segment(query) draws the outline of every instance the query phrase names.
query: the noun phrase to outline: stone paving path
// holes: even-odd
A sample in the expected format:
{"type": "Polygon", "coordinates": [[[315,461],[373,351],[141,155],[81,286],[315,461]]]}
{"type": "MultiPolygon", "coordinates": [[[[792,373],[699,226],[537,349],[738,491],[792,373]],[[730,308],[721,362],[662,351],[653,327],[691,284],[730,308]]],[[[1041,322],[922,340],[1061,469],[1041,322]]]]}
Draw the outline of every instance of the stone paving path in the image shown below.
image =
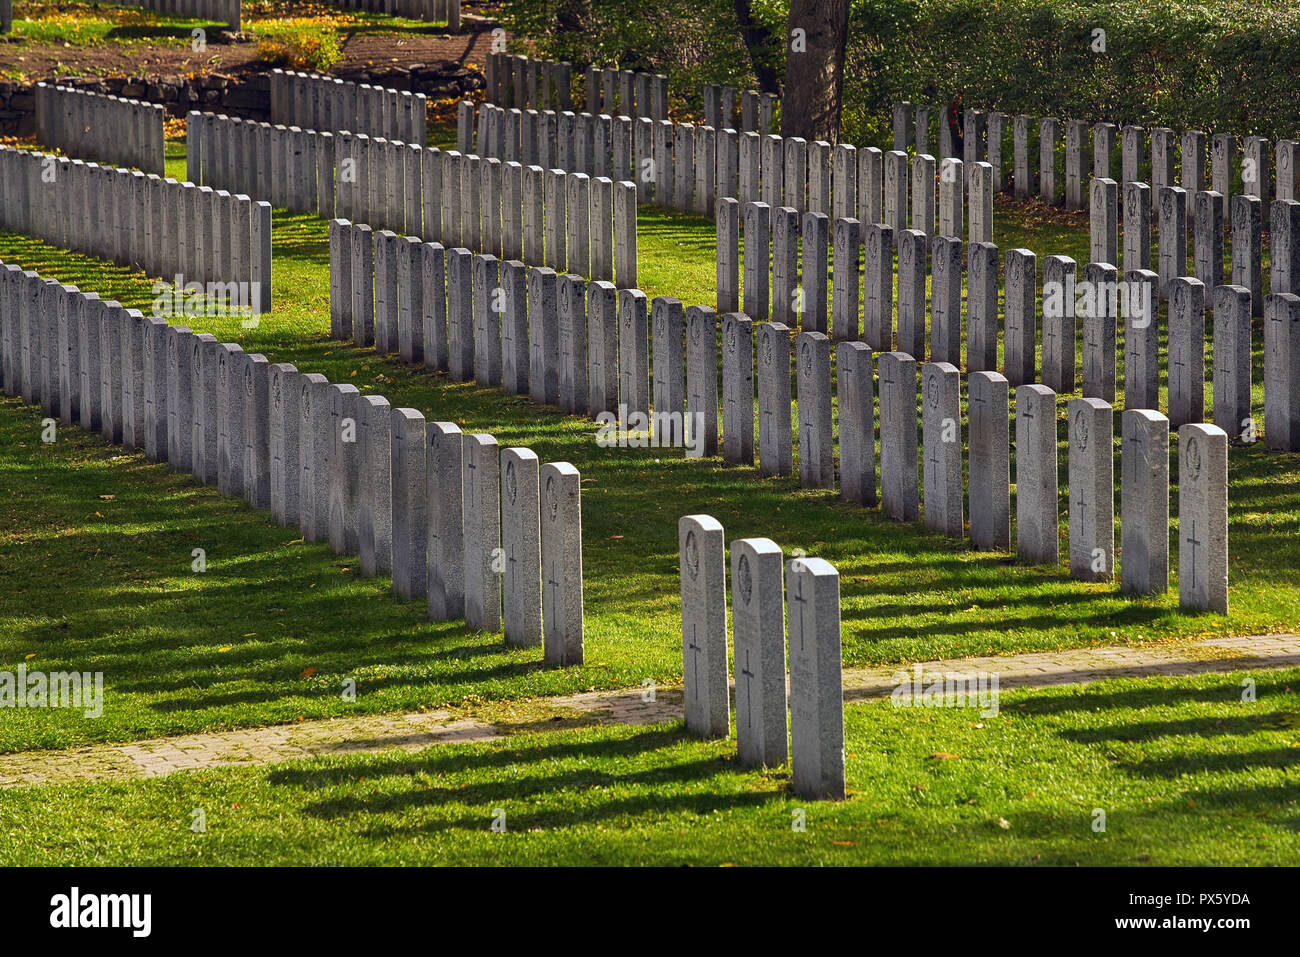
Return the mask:
{"type": "MultiPolygon", "coordinates": [[[[159,777],[181,771],[220,767],[268,765],[296,759],[387,751],[416,751],[438,744],[494,740],[512,733],[509,721],[499,723],[436,712],[307,721],[291,724],[59,750],[0,755],[0,787],[159,777]]],[[[924,673],[950,672],[997,674],[1000,689],[1088,683],[1114,677],[1154,675],[1176,676],[1300,665],[1300,634],[1211,639],[1188,643],[1134,647],[1107,647],[921,662],[924,673]]],[[[683,719],[680,688],[658,688],[652,701],[641,688],[586,693],[544,700],[548,713],[587,723],[646,724],[683,719]]],[[[912,664],[845,670],[845,699],[852,701],[888,697],[900,672],[912,675],[912,664]]]]}

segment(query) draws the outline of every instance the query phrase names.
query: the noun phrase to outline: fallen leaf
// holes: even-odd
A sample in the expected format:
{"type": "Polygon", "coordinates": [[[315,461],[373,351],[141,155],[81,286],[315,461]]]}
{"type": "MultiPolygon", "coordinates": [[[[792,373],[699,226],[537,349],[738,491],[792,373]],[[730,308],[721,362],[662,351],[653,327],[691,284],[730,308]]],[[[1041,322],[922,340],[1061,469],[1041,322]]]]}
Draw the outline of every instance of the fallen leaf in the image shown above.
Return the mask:
{"type": "Polygon", "coordinates": [[[317,670],[314,666],[309,666],[300,673],[299,678],[308,678],[316,674],[317,670]]]}
{"type": "Polygon", "coordinates": [[[998,821],[998,825],[1001,829],[1008,830],[1011,828],[1011,823],[1007,819],[1003,817],[999,817],[998,821]]]}
{"type": "Polygon", "coordinates": [[[947,752],[933,752],[929,757],[934,760],[951,760],[960,759],[959,755],[947,752]]]}
{"type": "Polygon", "coordinates": [[[25,656],[25,660],[30,660],[37,656],[35,655],[38,653],[30,653],[25,656]]]}
{"type": "Polygon", "coordinates": [[[232,646],[226,646],[218,649],[219,653],[224,653],[228,652],[232,650],[232,646]]]}

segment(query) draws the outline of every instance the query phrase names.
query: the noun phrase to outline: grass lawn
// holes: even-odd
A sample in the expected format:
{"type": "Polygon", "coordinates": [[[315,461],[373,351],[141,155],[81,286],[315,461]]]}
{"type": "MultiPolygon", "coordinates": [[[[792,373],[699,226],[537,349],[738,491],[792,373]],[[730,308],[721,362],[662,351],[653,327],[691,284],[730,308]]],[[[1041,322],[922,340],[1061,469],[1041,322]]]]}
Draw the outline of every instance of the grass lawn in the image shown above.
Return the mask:
{"type": "MultiPolygon", "coordinates": [[[[423,621],[423,607],[390,598],[386,580],[361,580],[355,564],[273,525],[266,516],[71,428],[52,446],[39,442],[40,414],[11,400],[0,404],[0,469],[7,494],[0,499],[0,669],[28,665],[104,671],[111,705],[99,721],[57,713],[18,712],[0,725],[0,750],[21,750],[349,713],[417,708],[681,679],[676,520],[695,511],[715,515],[731,538],[760,535],[831,561],[842,575],[845,664],[852,665],[1230,633],[1291,630],[1300,619],[1300,458],[1248,447],[1231,453],[1231,616],[1178,614],[1176,589],[1160,599],[1129,599],[1116,586],[1077,583],[1060,568],[1022,566],[1007,554],[986,553],[841,502],[833,492],[800,490],[796,479],[761,479],[754,468],[685,460],[679,450],[600,449],[593,423],[328,340],[328,242],[323,220],[279,212],[275,216],[275,312],[247,331],[234,319],[192,318],[192,328],[388,397],[393,402],[536,451],[543,460],[570,460],[583,471],[587,665],[566,671],[542,670],[536,654],[506,651],[499,638],[423,621]],[[349,676],[360,681],[359,701],[345,704],[338,691],[349,676]],[[207,574],[191,573],[191,551],[200,546],[209,554],[207,574]]],[[[640,229],[641,286],[651,295],[674,294],[686,302],[713,302],[711,224],[643,208],[640,229]]],[[[0,257],[143,309],[150,308],[152,283],[143,276],[13,235],[0,235],[0,257]]],[[[1001,243],[1082,256],[1086,236],[1059,224],[1016,225],[1009,206],[1002,209],[1001,243]]],[[[169,164],[183,164],[183,144],[170,145],[169,164]]]]}
{"type": "Polygon", "coordinates": [[[845,710],[849,800],[834,805],[805,801],[789,794],[789,767],[766,772],[740,770],[734,763],[734,744],[686,738],[678,724],[522,735],[480,745],[440,746],[413,754],[329,758],[263,768],[182,773],[155,780],[8,790],[0,807],[0,864],[325,865],[404,864],[1047,864],[1282,865],[1295,863],[1300,844],[1300,670],[1252,674],[1258,700],[1242,703],[1242,675],[1107,681],[1087,687],[1005,693],[996,717],[958,709],[896,709],[888,702],[850,704],[845,710]],[[195,810],[202,810],[207,831],[194,833],[195,810]],[[490,829],[504,815],[504,833],[490,829]]]}

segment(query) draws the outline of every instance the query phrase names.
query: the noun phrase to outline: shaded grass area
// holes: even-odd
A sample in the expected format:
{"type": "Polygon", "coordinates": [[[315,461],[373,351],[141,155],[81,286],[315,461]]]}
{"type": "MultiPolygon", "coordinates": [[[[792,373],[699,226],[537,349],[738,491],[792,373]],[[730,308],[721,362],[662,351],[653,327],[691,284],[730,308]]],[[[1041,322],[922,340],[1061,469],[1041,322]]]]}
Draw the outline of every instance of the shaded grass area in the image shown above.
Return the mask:
{"type": "Polygon", "coordinates": [[[0,864],[215,864],[692,864],[1275,865],[1293,863],[1300,845],[1300,670],[1250,675],[1258,700],[1242,702],[1244,675],[1115,680],[1079,687],[1004,694],[996,717],[965,709],[896,709],[887,702],[851,704],[846,710],[847,801],[830,805],[791,795],[788,766],[764,772],[737,768],[733,742],[702,742],[687,737],[679,723],[639,727],[609,726],[562,734],[527,734],[481,745],[441,746],[415,753],[338,757],[261,768],[182,773],[155,780],[10,789],[0,809],[0,864]],[[195,808],[204,811],[206,833],[192,832],[195,808]]]}
{"type": "MultiPolygon", "coordinates": [[[[235,318],[186,316],[187,326],[390,398],[391,403],[534,449],[542,459],[572,461],[584,475],[584,555],[589,665],[575,673],[542,672],[534,654],[506,653],[497,638],[422,623],[422,608],[388,599],[385,582],[357,581],[354,563],[295,542],[297,534],[162,469],[68,429],[53,447],[39,443],[39,414],[10,401],[0,407],[0,467],[8,473],[1,574],[10,585],[0,598],[0,669],[33,655],[48,668],[102,669],[121,705],[97,722],[64,715],[17,719],[0,728],[0,748],[47,746],[345,713],[338,690],[344,677],[383,674],[364,706],[385,711],[450,704],[476,696],[504,698],[677,679],[681,674],[676,524],[682,514],[705,512],[721,520],[729,538],[761,536],[830,560],[842,574],[845,664],[853,665],[1229,633],[1292,630],[1300,619],[1300,456],[1272,454],[1258,445],[1231,453],[1230,617],[1179,614],[1175,591],[1154,600],[1123,597],[1115,584],[1076,583],[1059,567],[1025,566],[1008,554],[971,552],[968,546],[844,503],[832,492],[799,489],[797,478],[761,478],[755,468],[685,460],[680,449],[601,449],[594,423],[328,339],[328,232],[322,219],[275,213],[275,311],[248,330],[235,318]],[[163,683],[155,656],[138,655],[133,637],[141,632],[170,649],[163,683]],[[188,572],[192,548],[207,548],[212,566],[206,577],[188,572]],[[472,654],[435,656],[464,645],[472,654]]],[[[712,223],[642,208],[640,222],[641,285],[651,295],[674,294],[687,303],[713,302],[712,223]]],[[[145,310],[152,308],[153,283],[142,275],[13,235],[2,235],[0,257],[145,310]]],[[[1002,243],[1072,253],[1086,240],[1064,223],[1009,204],[1000,210],[1002,243]]],[[[184,143],[168,144],[169,173],[184,173],[184,143]]],[[[1062,443],[1060,485],[1067,484],[1062,443]]]]}

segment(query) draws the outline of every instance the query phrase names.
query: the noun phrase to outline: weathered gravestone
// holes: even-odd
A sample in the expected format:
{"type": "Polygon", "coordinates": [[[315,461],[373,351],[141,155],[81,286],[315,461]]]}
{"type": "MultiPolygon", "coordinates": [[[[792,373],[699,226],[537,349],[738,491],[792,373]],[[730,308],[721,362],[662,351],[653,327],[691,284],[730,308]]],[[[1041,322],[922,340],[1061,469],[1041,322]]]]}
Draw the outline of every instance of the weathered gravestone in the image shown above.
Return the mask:
{"type": "Polygon", "coordinates": [[[447,422],[429,422],[426,431],[426,504],[428,524],[426,557],[428,608],[429,617],[435,621],[447,621],[462,617],[465,607],[465,559],[463,503],[464,448],[461,430],[455,424],[447,422]]]}
{"type": "Polygon", "coordinates": [[[718,453],[718,422],[719,402],[717,372],[717,319],[713,310],[698,305],[686,308],[687,336],[687,413],[688,457],[708,457],[718,453]]]}
{"type": "Polygon", "coordinates": [[[242,379],[239,385],[244,391],[243,416],[243,497],[252,508],[268,508],[270,504],[271,463],[270,446],[270,380],[269,363],[265,356],[256,353],[243,356],[242,379]]]}
{"type": "Polygon", "coordinates": [[[281,526],[298,525],[300,513],[299,480],[300,468],[300,443],[303,430],[300,403],[301,378],[295,366],[287,363],[276,363],[269,366],[269,401],[270,507],[273,519],[281,526]]]}
{"type": "MultiPolygon", "coordinates": [[[[1253,436],[1251,405],[1252,363],[1252,337],[1251,328],[1252,294],[1249,288],[1239,285],[1225,285],[1213,289],[1213,421],[1234,441],[1245,435],[1253,436]]],[[[1249,197],[1235,197],[1243,201],[1249,197]]]]}
{"type": "Polygon", "coordinates": [[[790,475],[793,470],[793,453],[790,376],[791,344],[790,330],[785,324],[768,322],[758,326],[758,371],[757,376],[759,423],[759,462],[761,475],[790,475]]]}
{"type": "MultiPolygon", "coordinates": [[[[336,554],[357,554],[359,548],[357,518],[360,489],[360,448],[357,439],[357,420],[360,398],[357,388],[349,384],[331,384],[328,391],[330,431],[329,441],[328,534],[331,547],[336,554]]],[[[316,467],[321,466],[318,458],[316,467]]]]}
{"type": "Polygon", "coordinates": [[[1285,451],[1300,451],[1300,296],[1289,293],[1268,295],[1265,304],[1264,339],[1264,437],[1268,448],[1285,451]]]}
{"type": "Polygon", "coordinates": [[[331,449],[330,384],[322,374],[308,373],[300,376],[299,405],[300,409],[299,484],[300,529],[306,542],[318,542],[329,541],[329,457],[331,449]]]}
{"type": "Polygon", "coordinates": [[[754,344],[752,320],[740,313],[733,313],[722,316],[723,431],[722,435],[723,455],[726,461],[738,464],[752,464],[754,460],[754,344]]]}
{"type": "Polygon", "coordinates": [[[700,737],[727,737],[729,733],[729,711],[724,542],[723,528],[717,520],[708,515],[688,515],[679,520],[679,556],[681,576],[682,637],[684,666],[686,727],[690,733],[700,737]]]}
{"type": "Polygon", "coordinates": [[[1211,424],[1191,423],[1179,428],[1179,607],[1228,614],[1228,492],[1227,469],[1228,436],[1224,431],[1211,424]]]}
{"type": "Polygon", "coordinates": [[[393,573],[393,559],[394,477],[392,472],[393,448],[393,412],[387,398],[376,395],[364,395],[359,398],[357,423],[360,469],[360,491],[358,503],[358,553],[362,574],[368,577],[393,573]]]}
{"type": "Polygon", "coordinates": [[[541,465],[532,449],[510,448],[501,450],[501,594],[505,609],[504,615],[506,643],[521,648],[529,648],[542,644],[542,561],[539,501],[540,490],[539,477],[541,465]]]}
{"type": "Polygon", "coordinates": [[[903,521],[915,521],[919,516],[919,494],[917,474],[917,405],[916,362],[911,356],[900,352],[888,352],[879,357],[882,507],[886,516],[903,521]]]}
{"type": "Polygon", "coordinates": [[[1168,588],[1169,470],[1168,443],[1168,419],[1157,411],[1146,409],[1126,409],[1122,416],[1121,473],[1121,583],[1124,591],[1139,594],[1163,594],[1168,588]]]}
{"type": "Polygon", "coordinates": [[[766,538],[737,539],[731,543],[731,577],[737,740],[739,762],[743,767],[777,767],[784,764],[788,756],[787,733],[786,660],[783,593],[784,589],[782,551],[776,543],[766,538]]]}
{"type": "Polygon", "coordinates": [[[469,627],[495,633],[501,630],[501,599],[499,561],[501,536],[500,517],[499,447],[495,438],[486,434],[466,434],[463,438],[464,576],[464,602],[466,623],[469,627]]]}
{"type": "Polygon", "coordinates": [[[1113,571],[1114,541],[1113,504],[1113,423],[1111,405],[1098,398],[1077,398],[1069,402],[1069,538],[1071,575],[1086,581],[1110,581],[1113,571]]]}
{"type": "Polygon", "coordinates": [[[803,488],[832,488],[834,484],[834,464],[831,402],[830,339],[820,332],[803,332],[795,340],[800,432],[800,481],[803,488]]]}
{"type": "Polygon", "coordinates": [[[1205,286],[1197,278],[1181,277],[1173,282],[1170,293],[1168,375],[1170,427],[1176,429],[1190,422],[1201,422],[1204,416],[1205,347],[1205,325],[1204,308],[1205,286]]]}
{"type": "Polygon", "coordinates": [[[653,357],[653,408],[652,433],[659,445],[665,447],[679,447],[685,443],[684,427],[685,419],[684,316],[681,301],[670,297],[655,297],[651,310],[653,357]]]}
{"type": "Polygon", "coordinates": [[[788,563],[786,574],[790,668],[790,697],[793,788],[798,795],[811,798],[839,799],[844,797],[844,743],[839,573],[821,558],[796,558],[788,563]]]}
{"type": "Polygon", "coordinates": [[[582,569],[581,476],[571,463],[545,463],[540,469],[540,523],[544,660],[548,664],[563,666],[581,665],[584,660],[584,642],[582,569]]]}
{"type": "Polygon", "coordinates": [[[841,494],[847,500],[863,506],[874,506],[877,502],[875,457],[873,355],[867,343],[856,341],[840,341],[836,349],[836,378],[838,394],[840,469],[841,494]]]}
{"type": "MultiPolygon", "coordinates": [[[[1009,384],[1004,376],[992,371],[978,371],[969,374],[968,379],[970,536],[973,546],[980,550],[1006,549],[1010,548],[1010,440],[1008,418],[1009,384]]],[[[959,472],[957,496],[960,497],[959,472]]]]}
{"type": "Polygon", "coordinates": [[[1072,258],[1065,256],[1047,256],[1043,264],[1043,294],[1042,375],[1043,383],[1055,391],[1063,393],[1073,392],[1075,388],[1076,364],[1076,290],[1077,265],[1072,258]]]}
{"type": "Polygon", "coordinates": [[[1022,559],[1041,564],[1055,565],[1059,558],[1059,534],[1058,527],[1059,497],[1057,452],[1056,393],[1042,384],[1025,384],[1016,389],[1016,420],[1017,554],[1022,559]]]}
{"type": "Polygon", "coordinates": [[[1156,409],[1158,404],[1159,384],[1159,344],[1160,331],[1158,318],[1160,295],[1160,281],[1157,274],[1149,270],[1134,270],[1126,274],[1127,287],[1123,298],[1125,327],[1124,391],[1126,409],[1156,409]]]}
{"type": "Polygon", "coordinates": [[[930,362],[921,369],[924,460],[923,464],[925,504],[924,519],[926,527],[952,538],[963,538],[964,526],[962,484],[962,451],[960,421],[960,373],[954,365],[946,362],[930,362]]]}

